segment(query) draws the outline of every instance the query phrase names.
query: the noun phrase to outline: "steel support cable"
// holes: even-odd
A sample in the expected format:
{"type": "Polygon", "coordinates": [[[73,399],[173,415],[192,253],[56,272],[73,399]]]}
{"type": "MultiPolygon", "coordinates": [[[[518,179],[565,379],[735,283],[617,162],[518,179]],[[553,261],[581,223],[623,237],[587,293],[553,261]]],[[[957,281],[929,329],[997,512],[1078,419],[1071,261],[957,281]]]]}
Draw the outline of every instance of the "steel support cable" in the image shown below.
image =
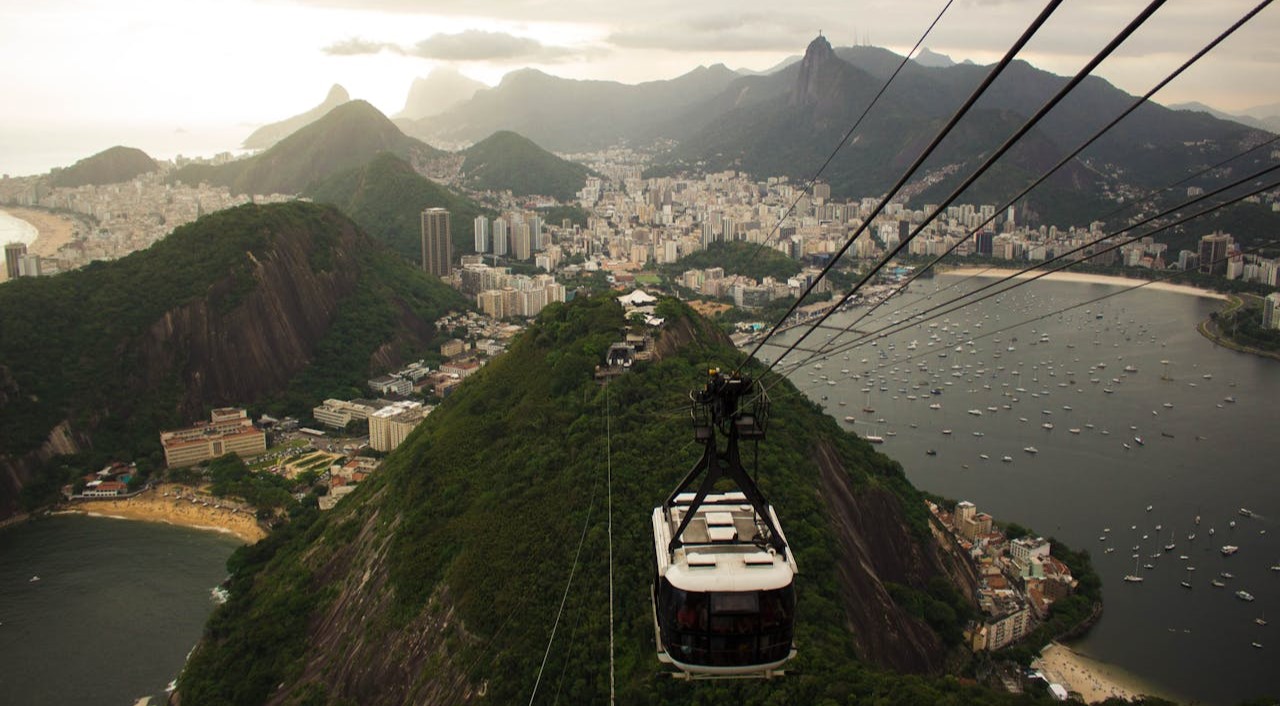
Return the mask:
{"type": "MultiPolygon", "coordinates": [[[[1173,271],[1122,289],[1074,304],[1069,305],[1026,320],[974,336],[970,340],[977,341],[1010,331],[1068,311],[1093,304],[1149,285],[1163,282],[1182,274],[1182,271],[1173,271]]],[[[876,364],[873,370],[879,370],[891,364],[904,364],[934,354],[933,350],[927,350],[920,353],[892,361],[876,364]]],[[[1280,240],[1273,240],[1241,250],[1240,254],[1252,254],[1280,244],[1280,240]]],[[[793,390],[779,395],[772,399],[783,399],[804,393],[796,387],[793,390]]],[[[1210,262],[1216,265],[1226,261],[1237,255],[1231,254],[1210,262]]],[[[852,374],[848,377],[830,378],[837,381],[851,379],[852,374]]]]}
{"type": "Polygon", "coordinates": [[[612,492],[611,469],[611,414],[609,396],[609,384],[607,380],[604,387],[606,411],[606,478],[608,518],[607,524],[608,538],[609,611],[609,663],[610,685],[610,704],[615,704],[615,653],[614,630],[614,573],[612,527],[612,492]]]}
{"type": "Polygon", "coordinates": [[[743,364],[754,356],[818,285],[862,233],[887,205],[892,198],[921,166],[990,86],[1003,72],[1016,56],[1061,4],[1064,0],[1050,0],[1043,9],[954,114],[878,203],[871,214],[846,241],[814,280],[780,318],[766,335],[734,370],[735,374],[740,371],[743,364]]]}
{"type": "MultiPolygon", "coordinates": [[[[852,328],[869,316],[891,297],[904,290],[909,284],[949,255],[976,233],[994,221],[998,214],[1003,213],[1086,149],[1181,74],[1269,5],[1273,0],[1264,0],[1230,26],[1143,95],[1137,98],[1123,111],[1015,196],[994,210],[993,214],[958,240],[924,267],[918,269],[888,296],[866,310],[846,328],[852,328]]],[[[949,200],[938,206],[930,216],[907,237],[908,242],[917,235],[953,201],[964,188],[963,185],[949,200]]],[[[1082,73],[1087,74],[1094,67],[1086,66],[1082,73]]],[[[1103,220],[1111,216],[1113,213],[1094,220],[1103,220]]],[[[828,347],[838,336],[823,345],[828,347]]],[[[1077,74],[1077,82],[1083,79],[1083,75],[1077,74]]],[[[1126,209],[1127,205],[1116,211],[1126,209]]]]}
{"type": "MultiPolygon", "coordinates": [[[[966,293],[925,310],[924,314],[947,306],[1026,273],[1061,260],[1111,238],[1145,225],[1164,217],[1173,214],[1199,202],[1207,200],[1259,178],[1280,168],[1280,165],[1274,165],[1195,197],[1178,205],[1145,218],[1125,227],[1110,232],[1096,239],[1056,255],[1052,258],[1026,267],[978,289],[966,293]]],[[[1177,225],[1216,209],[1216,207],[1152,231],[1127,239],[1094,254],[1095,256],[1117,248],[1141,238],[1177,225]]],[[[869,338],[876,337],[896,324],[882,328],[866,332],[859,338],[850,343],[840,344],[829,353],[843,352],[859,344],[869,338]]],[[[790,366],[789,371],[807,363],[809,359],[790,366]]],[[[1235,202],[1234,200],[1220,205],[1219,207],[1235,202]]]]}
{"type": "Polygon", "coordinates": [[[766,238],[758,245],[747,262],[749,266],[780,230],[781,226],[792,213],[802,197],[811,190],[814,185],[837,155],[845,146],[871,110],[879,100],[952,5],[955,0],[947,0],[942,9],[888,78],[852,125],[846,132],[813,176],[809,179],[766,238]]]}
{"type": "MultiPolygon", "coordinates": [[[[865,333],[862,337],[827,352],[821,359],[856,348],[869,339],[884,337],[954,312],[1029,283],[1072,266],[1076,261],[1071,261],[1055,269],[1047,270],[1029,278],[1021,278],[1026,274],[1053,261],[1047,261],[1015,272],[996,281],[926,310],[918,315],[913,315],[909,321],[896,323],[865,333]],[[1013,286],[984,295],[970,301],[962,301],[972,296],[1013,279],[1018,279],[1013,286]],[[937,311],[957,302],[962,302],[954,308],[937,311]]],[[[1208,214],[1249,197],[1280,186],[1280,182],[1273,182],[1219,204],[1207,208],[1199,212],[1116,243],[1095,254],[1102,254],[1208,214]]],[[[1246,178],[1240,182],[1221,188],[1218,192],[1238,186],[1252,178],[1246,178]]],[[[813,360],[808,359],[788,370],[784,375],[813,360]]],[[[1280,164],[1260,172],[1265,173],[1280,169],[1280,164]]],[[[1079,247],[1084,248],[1110,237],[1105,236],[1097,241],[1079,247]]],[[[1068,252],[1053,259],[1057,260],[1072,253],[1068,252]]],[[[1134,226],[1124,230],[1131,230],[1134,226]]]]}
{"type": "MultiPolygon", "coordinates": [[[[1142,195],[1130,200],[1126,203],[1093,220],[1098,221],[1104,221],[1190,181],[1222,167],[1231,162],[1244,157],[1251,153],[1267,147],[1280,140],[1280,135],[1276,135],[1260,143],[1211,165],[1204,167],[1181,179],[1158,189],[1153,189],[1142,195]]],[[[977,272],[967,276],[942,288],[936,292],[930,294],[927,298],[931,298],[936,295],[954,288],[978,276],[995,267],[989,264],[977,272]]],[[[1055,244],[1066,238],[1070,234],[1064,234],[1050,244],[1055,244]]],[[[970,231],[965,238],[972,236],[975,231],[970,231]]],[[[930,263],[930,267],[936,263],[930,263]]]]}
{"type": "MultiPolygon", "coordinates": [[[[1072,266],[1077,261],[1070,261],[1056,268],[1043,271],[1028,278],[1021,277],[1046,264],[1064,258],[1074,251],[1069,251],[1049,261],[1017,271],[998,280],[912,316],[910,320],[893,324],[868,332],[858,339],[841,345],[827,352],[821,359],[851,350],[868,340],[888,336],[978,303],[1072,266]],[[963,301],[974,295],[1014,279],[1018,280],[1010,287],[985,294],[975,299],[963,301]],[[959,305],[949,309],[944,308],[958,302],[959,305]]],[[[1200,211],[1112,244],[1094,254],[1109,252],[1141,239],[1164,231],[1239,202],[1246,198],[1280,187],[1280,182],[1273,182],[1255,188],[1221,203],[1210,206],[1200,211]]],[[[1280,165],[1274,165],[1258,173],[1217,190],[1208,196],[1239,186],[1260,176],[1280,169],[1280,165]]],[[[1162,213],[1151,217],[1138,224],[1115,232],[1116,234],[1131,230],[1168,213],[1162,213]]],[[[1081,246],[1076,251],[1107,239],[1113,234],[1081,246]]],[[[1170,211],[1177,211],[1205,197],[1199,197],[1170,211]]],[[[807,360],[787,370],[784,375],[811,361],[807,360]]]]}
{"type": "MultiPolygon", "coordinates": [[[[900,252],[909,245],[912,240],[966,190],[1001,159],[1004,155],[1100,64],[1109,56],[1168,0],[1151,0],[1146,7],[1088,62],[1020,127],[1010,136],[954,189],[946,199],[934,209],[932,213],[905,238],[882,257],[878,263],[862,276],[859,280],[839,301],[820,316],[818,321],[792,343],[782,356],[789,354],[845,303],[900,252]]],[[[765,371],[770,371],[777,363],[776,359],[765,371]]]]}

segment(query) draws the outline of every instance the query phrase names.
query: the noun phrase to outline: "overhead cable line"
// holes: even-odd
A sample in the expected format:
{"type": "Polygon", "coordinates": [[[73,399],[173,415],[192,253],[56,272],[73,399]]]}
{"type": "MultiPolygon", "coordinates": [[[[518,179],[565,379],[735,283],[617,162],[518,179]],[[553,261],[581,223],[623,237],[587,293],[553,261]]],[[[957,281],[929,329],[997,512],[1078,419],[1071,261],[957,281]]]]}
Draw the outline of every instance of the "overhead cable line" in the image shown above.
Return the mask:
{"type": "MultiPolygon", "coordinates": [[[[1280,140],[1280,135],[1273,135],[1271,138],[1208,166],[1204,167],[1181,179],[1158,189],[1153,189],[1142,195],[1133,199],[1092,220],[1104,222],[1125,211],[1147,202],[1170,190],[1224,166],[1251,153],[1267,147],[1280,140]]],[[[994,268],[991,264],[976,272],[966,276],[928,295],[927,299],[956,287],[994,268]]],[[[1055,244],[1067,238],[1069,234],[1064,234],[1049,244],[1055,244]]],[[[974,234],[975,229],[966,234],[966,239],[974,234]]],[[[936,265],[936,260],[928,266],[936,265]]]]}
{"type": "MultiPolygon", "coordinates": [[[[1051,260],[1012,273],[996,281],[932,307],[919,314],[913,315],[910,320],[893,324],[874,330],[866,332],[859,338],[823,353],[821,359],[855,348],[867,340],[886,336],[954,312],[1029,283],[1072,266],[1077,262],[1071,261],[1053,269],[1045,270],[1027,278],[1021,277],[1046,264],[1062,259],[1075,252],[1184,208],[1197,202],[1231,189],[1280,169],[1280,165],[1274,165],[1256,173],[1162,213],[1154,215],[1137,224],[1115,232],[1057,256],[1051,260]],[[968,301],[961,301],[1015,278],[1019,279],[1011,286],[968,301]],[[960,301],[957,307],[945,308],[960,301]]],[[[1252,196],[1280,187],[1280,182],[1271,182],[1194,213],[1153,229],[1122,240],[1097,251],[1094,255],[1106,253],[1138,240],[1172,228],[1239,202],[1252,196]]],[[[788,372],[808,363],[811,359],[791,367],[788,372]]]]}
{"type": "Polygon", "coordinates": [[[615,654],[614,631],[614,575],[612,525],[612,492],[611,469],[611,414],[609,396],[609,384],[607,379],[604,388],[606,416],[606,478],[608,518],[607,526],[608,536],[609,613],[609,640],[610,704],[615,704],[615,654]]]}
{"type": "MultiPolygon", "coordinates": [[[[892,296],[904,290],[909,284],[953,252],[975,234],[995,220],[998,214],[1003,213],[1054,174],[1148,100],[1270,4],[1273,0],[1263,0],[1259,4],[1216,37],[1143,95],[1137,98],[1123,111],[1012,198],[994,210],[991,216],[969,231],[925,266],[918,269],[895,289],[890,295],[866,310],[845,329],[851,329],[875,311],[892,296]]],[[[907,237],[910,241],[938,216],[966,185],[962,186],[954,192],[949,200],[938,206],[930,216],[907,237]]],[[[1077,81],[1083,78],[1083,74],[1091,71],[1093,67],[1087,66],[1077,76],[1077,81]]],[[[1102,220],[1127,207],[1127,205],[1097,220],[1102,220]]],[[[1280,138],[1276,136],[1268,143],[1280,138]]],[[[1070,91],[1071,83],[1065,88],[1070,91]]]]}
{"type": "Polygon", "coordinates": [[[572,585],[590,523],[591,516],[593,512],[599,482],[593,483],[591,496],[580,537],[566,584],[552,628],[548,641],[529,701],[529,706],[533,705],[555,637],[572,585]]]}
{"type": "Polygon", "coordinates": [[[947,0],[942,9],[930,24],[884,83],[853,124],[844,134],[833,150],[791,203],[768,235],[755,249],[747,262],[748,267],[780,230],[781,226],[791,214],[805,194],[810,192],[814,185],[841,150],[848,144],[851,137],[893,82],[948,10],[955,0],[947,0]]]}
{"type": "Polygon", "coordinates": [[[745,362],[751,359],[793,313],[835,265],[872,220],[886,207],[893,195],[898,192],[984,93],[1061,4],[1063,0],[1050,0],[1047,4],[971,94],[879,202],[872,213],[835,254],[814,280],[779,319],[733,372],[738,373],[745,362]]]}
{"type": "MultiPolygon", "coordinates": [[[[1071,310],[1086,306],[1157,283],[1162,283],[1184,273],[1180,271],[1172,271],[1115,291],[1074,304],[1059,308],[1037,316],[974,336],[968,340],[977,341],[1010,331],[1071,310]]],[[[904,364],[933,354],[935,351],[927,350],[916,354],[899,359],[876,364],[874,369],[881,369],[890,364],[904,364]]],[[[1242,250],[1239,254],[1252,254],[1280,244],[1280,240],[1272,240],[1242,250]]],[[[790,392],[772,396],[775,401],[804,393],[796,387],[790,392]]],[[[1233,252],[1209,263],[1215,265],[1226,261],[1236,256],[1233,252]]],[[[832,380],[850,379],[852,375],[843,378],[831,377],[832,380]]]]}
{"type": "MultiPolygon", "coordinates": [[[[810,335],[902,250],[930,223],[948,206],[993,166],[1024,136],[1100,64],[1109,56],[1168,0],[1152,0],[1146,7],[1030,118],[1001,144],[978,168],[971,172],[931,214],[904,239],[882,257],[839,301],[820,316],[818,321],[793,342],[783,356],[792,351],[810,335]]],[[[876,211],[859,227],[858,232],[863,230],[879,215],[876,211]]],[[[776,359],[765,371],[772,370],[777,364],[776,359]]]]}

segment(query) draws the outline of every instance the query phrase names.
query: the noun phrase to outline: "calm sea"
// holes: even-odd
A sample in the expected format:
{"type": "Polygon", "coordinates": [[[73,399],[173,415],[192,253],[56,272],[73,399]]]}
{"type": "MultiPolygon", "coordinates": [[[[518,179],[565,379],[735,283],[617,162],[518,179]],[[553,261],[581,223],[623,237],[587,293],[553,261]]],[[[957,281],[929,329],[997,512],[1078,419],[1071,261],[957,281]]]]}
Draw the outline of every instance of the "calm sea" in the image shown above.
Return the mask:
{"type": "MultiPolygon", "coordinates": [[[[1280,695],[1280,572],[1269,569],[1280,562],[1280,427],[1280,363],[1220,348],[1198,335],[1194,326],[1219,305],[1201,297],[1142,289],[985,338],[992,331],[1120,289],[1109,285],[1039,281],[971,308],[860,347],[791,376],[813,399],[821,401],[849,429],[886,437],[882,450],[901,462],[915,486],[947,497],[970,500],[1000,520],[1016,522],[1089,551],[1104,581],[1105,615],[1074,648],[1123,668],[1171,696],[1221,705],[1257,695],[1280,695]],[[1121,578],[1135,570],[1135,554],[1144,583],[1126,583],[1121,578]],[[1225,543],[1240,547],[1229,559],[1219,551],[1225,543]],[[1234,595],[1243,589],[1256,599],[1248,603],[1234,595]],[[1254,512],[1250,519],[1237,514],[1242,506],[1254,512]]],[[[881,308],[902,319],[975,283],[933,295],[961,278],[942,275],[881,308]]],[[[849,324],[862,310],[834,315],[830,324],[849,324]]],[[[805,342],[815,346],[826,341],[824,331],[805,342]]]]}
{"type": "Polygon", "coordinates": [[[149,695],[154,703],[163,703],[166,685],[176,677],[214,607],[210,590],[225,578],[225,561],[240,543],[224,535],[157,524],[75,516],[59,516],[0,530],[0,665],[0,704],[132,704],[149,695]]]}
{"type": "Polygon", "coordinates": [[[36,228],[26,221],[19,219],[0,209],[0,245],[16,242],[20,242],[30,246],[39,233],[36,228]]]}

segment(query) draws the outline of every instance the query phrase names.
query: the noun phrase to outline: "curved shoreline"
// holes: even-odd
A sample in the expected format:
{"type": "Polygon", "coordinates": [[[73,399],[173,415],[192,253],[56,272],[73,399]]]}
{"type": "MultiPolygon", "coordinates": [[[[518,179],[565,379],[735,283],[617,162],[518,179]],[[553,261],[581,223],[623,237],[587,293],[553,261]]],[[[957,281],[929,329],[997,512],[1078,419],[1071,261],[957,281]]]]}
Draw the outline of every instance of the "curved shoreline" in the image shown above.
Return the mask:
{"type": "Polygon", "coordinates": [[[26,222],[37,232],[36,238],[28,246],[28,254],[44,257],[55,257],[61,248],[73,241],[77,222],[72,218],[47,211],[17,206],[5,206],[0,209],[13,218],[26,222]]]}
{"type": "MultiPolygon", "coordinates": [[[[1240,352],[1280,361],[1280,353],[1260,349],[1240,343],[1222,334],[1215,318],[1211,316],[1200,322],[1197,326],[1197,331],[1203,336],[1215,344],[1240,352]]],[[[1230,295],[1226,307],[1216,313],[1220,315],[1232,313],[1244,306],[1244,301],[1240,296],[1230,295]]]]}
{"type": "MultiPolygon", "coordinates": [[[[1228,295],[1213,291],[1187,285],[1133,278],[1074,272],[1054,272],[1042,278],[1052,281],[1123,286],[1132,286],[1146,282],[1146,287],[1150,289],[1228,301],[1228,295]]],[[[944,271],[938,274],[969,276],[988,278],[1007,277],[1017,275],[1016,279],[1030,279],[1039,273],[1031,272],[1019,274],[1019,270],[965,266],[944,271]]]]}
{"type": "Polygon", "coordinates": [[[268,532],[257,520],[252,509],[227,500],[214,498],[193,487],[174,484],[161,484],[132,497],[121,499],[78,500],[59,506],[56,512],[82,514],[90,516],[137,521],[155,522],[233,535],[246,544],[252,544],[266,537],[268,532]]]}

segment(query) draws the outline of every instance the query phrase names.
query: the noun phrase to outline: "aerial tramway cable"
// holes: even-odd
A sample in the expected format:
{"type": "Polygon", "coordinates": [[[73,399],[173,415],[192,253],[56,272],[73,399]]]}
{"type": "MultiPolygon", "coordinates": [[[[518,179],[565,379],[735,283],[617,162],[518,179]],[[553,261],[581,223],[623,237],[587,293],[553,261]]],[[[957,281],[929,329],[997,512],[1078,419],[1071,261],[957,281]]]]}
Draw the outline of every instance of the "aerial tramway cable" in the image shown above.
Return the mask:
{"type": "MultiPolygon", "coordinates": [[[[1021,277],[1051,262],[1064,258],[1072,253],[1180,210],[1197,202],[1237,187],[1280,169],[1280,165],[1274,165],[1165,211],[1151,216],[1136,224],[1117,231],[1046,261],[1018,271],[977,289],[936,305],[918,314],[912,316],[910,320],[866,332],[859,338],[836,347],[822,354],[820,360],[850,350],[867,341],[890,335],[962,309],[1042,278],[1050,274],[1066,269],[1076,263],[1072,261],[1059,267],[1043,271],[1029,278],[1021,277]],[[974,295],[1017,278],[1012,286],[985,294],[975,299],[968,299],[974,295]],[[958,306],[946,308],[959,302],[958,306]]],[[[1280,182],[1269,182],[1200,211],[1110,245],[1095,254],[1102,254],[1149,236],[1172,228],[1239,202],[1252,196],[1280,187],[1280,182]]],[[[784,372],[781,376],[811,361],[807,359],[784,372]]]]}
{"type": "Polygon", "coordinates": [[[857,238],[886,206],[892,198],[937,148],[945,138],[1000,75],[1061,4],[1063,0],[1050,0],[1047,4],[964,102],[956,111],[894,185],[878,203],[872,213],[833,256],[819,274],[746,357],[733,372],[738,373],[744,363],[753,357],[795,311],[849,249],[857,238]]]}
{"type": "MultiPolygon", "coordinates": [[[[977,341],[1003,333],[1082,307],[1086,306],[1154,284],[1164,282],[1184,273],[1180,271],[1172,271],[1121,289],[1080,302],[1061,307],[1037,316],[974,336],[970,340],[977,341]]],[[[931,355],[935,352],[928,350],[892,361],[876,364],[875,369],[880,369],[890,364],[902,364],[931,355]]],[[[1280,244],[1280,240],[1272,240],[1242,250],[1239,254],[1257,253],[1280,244]]],[[[783,399],[803,393],[796,387],[789,392],[775,396],[775,399],[783,399]]],[[[1214,265],[1222,263],[1236,256],[1236,254],[1228,254],[1209,263],[1214,265]]],[[[850,379],[847,377],[831,377],[832,380],[850,379]]]]}
{"type": "MultiPolygon", "coordinates": [[[[978,168],[971,172],[931,214],[904,239],[882,257],[839,301],[820,316],[818,320],[784,351],[780,359],[796,348],[900,252],[935,218],[999,160],[1104,60],[1157,11],[1168,0],[1153,0],[1048,101],[1017,130],[1004,141],[978,168]]],[[[855,233],[855,237],[868,227],[883,207],[901,187],[901,183],[881,200],[881,204],[855,233]]],[[[843,249],[823,271],[824,276],[843,253],[843,249]]],[[[767,367],[766,372],[777,366],[777,358],[767,367]]],[[[903,181],[910,176],[910,172],[904,176],[903,181]]]]}
{"type": "MultiPolygon", "coordinates": [[[[918,269],[895,289],[889,296],[869,308],[847,326],[846,330],[856,328],[857,324],[869,316],[891,297],[904,290],[916,279],[954,251],[971,236],[991,223],[999,214],[1004,212],[1041,184],[1152,97],[1156,93],[1217,46],[1271,3],[1271,0],[1262,1],[1144,94],[1136,99],[1123,111],[1008,201],[993,211],[992,215],[971,230],[928,264],[918,269]]],[[[967,184],[958,188],[947,201],[940,205],[906,239],[911,240],[937,217],[967,184]]],[[[1101,61],[1101,56],[1090,66],[1086,66],[1075,80],[1079,80],[1101,61]]],[[[830,347],[834,338],[823,344],[830,347]]],[[[1094,220],[1104,220],[1114,213],[1094,220]]],[[[1071,83],[1063,90],[1070,90],[1071,83]]],[[[1128,205],[1116,210],[1124,210],[1128,205]]],[[[1268,144],[1278,138],[1272,138],[1268,144]]],[[[1137,201],[1145,200],[1149,195],[1137,201]]],[[[1188,177],[1180,182],[1194,177],[1188,177]]]]}

